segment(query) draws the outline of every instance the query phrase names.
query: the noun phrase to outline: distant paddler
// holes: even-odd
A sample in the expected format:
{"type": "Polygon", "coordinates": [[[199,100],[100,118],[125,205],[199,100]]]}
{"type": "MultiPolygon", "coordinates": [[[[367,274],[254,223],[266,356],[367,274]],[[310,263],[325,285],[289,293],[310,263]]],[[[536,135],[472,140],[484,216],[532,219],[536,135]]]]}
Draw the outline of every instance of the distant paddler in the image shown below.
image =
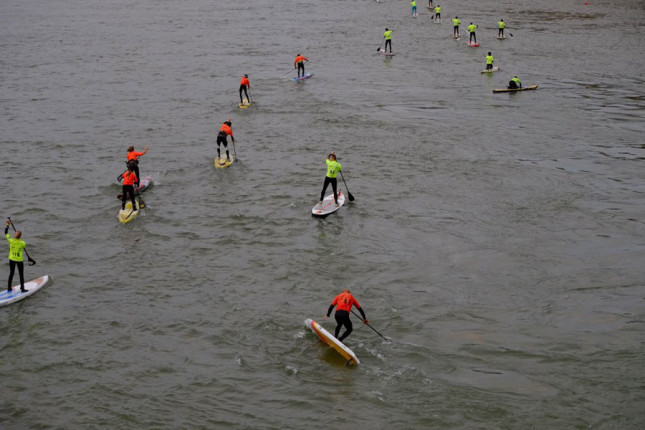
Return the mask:
{"type": "Polygon", "coordinates": [[[218,133],[216,142],[217,144],[217,152],[218,158],[221,158],[220,153],[220,145],[223,144],[226,151],[226,157],[229,162],[230,158],[228,147],[227,136],[231,136],[232,142],[234,145],[235,141],[231,127],[232,123],[230,118],[227,118],[225,122],[221,126],[220,130],[218,133]]]}
{"type": "Polygon", "coordinates": [[[486,70],[492,70],[493,68],[494,57],[493,56],[491,52],[489,51],[485,58],[486,60],[486,70]]]}
{"type": "Polygon", "coordinates": [[[332,151],[326,159],[327,171],[323,187],[321,192],[319,205],[322,205],[324,199],[324,195],[327,188],[331,183],[334,197],[335,205],[337,208],[339,205],[338,201],[337,186],[337,174],[341,171],[342,167],[340,163],[336,161],[336,156],[335,151],[332,151]]]}
{"type": "Polygon", "coordinates": [[[294,69],[297,68],[298,77],[301,77],[300,72],[302,69],[302,77],[306,76],[305,75],[305,69],[304,62],[306,61],[310,61],[305,57],[298,53],[294,61],[294,69]]]}
{"type": "Polygon", "coordinates": [[[146,154],[149,148],[145,147],[143,152],[137,152],[134,150],[134,146],[130,146],[127,151],[127,164],[133,166],[133,170],[136,176],[135,188],[138,188],[140,175],[139,170],[139,162],[138,158],[146,154]]]}
{"type": "Polygon", "coordinates": [[[10,249],[9,256],[10,271],[8,281],[8,292],[13,292],[12,285],[13,279],[16,267],[18,268],[19,278],[20,278],[21,292],[27,292],[24,285],[24,271],[23,252],[26,247],[25,241],[21,239],[22,235],[22,231],[16,231],[13,238],[10,237],[8,230],[11,225],[11,221],[7,220],[5,231],[5,236],[9,244],[10,249]]]}
{"type": "Polygon", "coordinates": [[[240,87],[239,90],[240,100],[240,104],[244,104],[244,102],[242,94],[244,92],[246,96],[246,99],[250,101],[248,93],[248,89],[250,89],[250,82],[248,78],[248,74],[245,74],[241,79],[240,87]]]}
{"type": "Polygon", "coordinates": [[[507,89],[515,89],[522,88],[522,85],[520,79],[516,76],[514,76],[509,82],[507,89]]]}
{"type": "Polygon", "coordinates": [[[471,22],[467,28],[467,29],[470,34],[470,36],[469,40],[472,44],[473,40],[475,44],[477,43],[476,36],[476,29],[479,27],[471,22]]]}
{"type": "Polygon", "coordinates": [[[385,42],[384,52],[387,52],[388,44],[390,49],[390,54],[392,51],[392,34],[393,30],[389,30],[388,28],[385,28],[384,36],[385,42]]]}
{"type": "Polygon", "coordinates": [[[502,18],[498,23],[498,38],[504,38],[504,30],[506,26],[506,24],[502,18]]]}
{"type": "Polygon", "coordinates": [[[452,18],[453,26],[453,37],[455,38],[459,38],[460,36],[459,31],[459,27],[461,22],[458,18],[458,16],[456,16],[453,20],[452,18]]]}
{"type": "Polygon", "coordinates": [[[417,12],[417,4],[415,0],[412,0],[410,4],[411,8],[411,16],[415,16],[418,15],[417,12]]]}
{"type": "Polygon", "coordinates": [[[427,7],[429,8],[433,8],[433,1],[431,0],[429,0],[427,7]]]}
{"type": "Polygon", "coordinates": [[[435,14],[434,16],[435,18],[435,22],[441,19],[441,9],[440,5],[437,5],[434,10],[435,14]]]}
{"type": "Polygon", "coordinates": [[[334,336],[341,342],[350,335],[353,330],[352,323],[350,319],[350,312],[353,305],[357,308],[361,314],[363,323],[369,325],[369,323],[363,310],[360,306],[358,302],[346,287],[340,294],[335,297],[328,309],[327,314],[323,317],[324,320],[328,319],[335,305],[336,306],[335,319],[337,323],[335,330],[334,336]],[[338,336],[342,326],[345,326],[346,330],[340,337],[338,336]]]}

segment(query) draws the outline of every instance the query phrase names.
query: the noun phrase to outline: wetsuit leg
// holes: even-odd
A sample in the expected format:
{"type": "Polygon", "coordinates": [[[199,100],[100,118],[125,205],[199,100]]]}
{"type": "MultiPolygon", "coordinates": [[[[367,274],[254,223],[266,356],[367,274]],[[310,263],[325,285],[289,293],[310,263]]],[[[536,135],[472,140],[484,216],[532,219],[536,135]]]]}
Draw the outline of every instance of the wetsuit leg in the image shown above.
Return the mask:
{"type": "Polygon", "coordinates": [[[140,176],[138,163],[134,162],[136,163],[133,163],[133,170],[137,178],[134,184],[134,188],[138,188],[140,179],[140,176]]]}
{"type": "Polygon", "coordinates": [[[24,285],[24,263],[22,262],[16,262],[16,264],[18,268],[19,277],[20,279],[21,291],[26,291],[24,285]]]}
{"type": "Polygon", "coordinates": [[[226,149],[227,145],[227,142],[226,135],[218,134],[217,139],[217,150],[218,158],[220,158],[220,145],[223,144],[226,149]]]}
{"type": "Polygon", "coordinates": [[[389,44],[390,49],[390,53],[392,52],[391,39],[387,39],[385,42],[385,45],[384,52],[387,52],[387,48],[389,44]]]}
{"type": "Polygon", "coordinates": [[[13,278],[15,271],[16,262],[12,260],[9,260],[10,266],[10,271],[8,281],[8,286],[7,291],[11,291],[12,289],[12,284],[13,278]]]}
{"type": "Polygon", "coordinates": [[[300,62],[297,64],[298,68],[298,77],[303,76],[304,78],[305,74],[305,69],[304,62],[300,62]],[[300,73],[301,69],[302,71],[302,76],[300,73]]]}
{"type": "Polygon", "coordinates": [[[335,203],[338,204],[337,187],[337,179],[335,178],[330,178],[330,182],[332,186],[334,197],[335,203]]]}
{"type": "Polygon", "coordinates": [[[324,198],[324,194],[328,186],[331,183],[331,179],[333,178],[325,177],[323,188],[321,192],[320,200],[321,202],[324,198]]]}
{"type": "Polygon", "coordinates": [[[338,325],[335,330],[335,337],[341,342],[350,335],[353,330],[352,323],[350,319],[349,312],[345,311],[336,311],[335,316],[338,325]],[[342,335],[343,336],[338,337],[339,331],[340,333],[341,326],[345,326],[346,330],[342,335]]]}

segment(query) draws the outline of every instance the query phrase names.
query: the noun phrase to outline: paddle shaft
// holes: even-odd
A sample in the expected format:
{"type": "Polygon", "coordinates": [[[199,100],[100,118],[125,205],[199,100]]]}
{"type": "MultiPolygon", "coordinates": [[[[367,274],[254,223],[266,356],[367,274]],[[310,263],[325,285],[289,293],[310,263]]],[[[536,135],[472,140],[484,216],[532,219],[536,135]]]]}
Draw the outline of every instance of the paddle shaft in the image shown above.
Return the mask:
{"type": "MultiPolygon", "coordinates": [[[[365,324],[369,327],[380,336],[387,341],[389,341],[389,339],[384,336],[371,326],[371,325],[367,323],[365,324]]],[[[356,316],[363,321],[364,321],[360,315],[358,315],[352,308],[351,312],[356,316]]]]}
{"type": "Polygon", "coordinates": [[[384,37],[381,43],[377,49],[377,51],[380,51],[381,47],[383,44],[385,40],[385,37],[384,37]]]}
{"type": "Polygon", "coordinates": [[[355,199],[354,197],[349,190],[345,181],[344,177],[342,173],[342,171],[340,171],[341,177],[345,185],[349,199],[350,201],[354,201],[355,199]]]}
{"type": "MultiPolygon", "coordinates": [[[[31,264],[29,265],[35,265],[36,263],[29,255],[25,247],[24,250],[26,256],[27,256],[29,264],[30,262],[31,264]]],[[[14,231],[15,233],[16,231],[16,229],[10,217],[8,217],[8,219],[14,231]]]]}

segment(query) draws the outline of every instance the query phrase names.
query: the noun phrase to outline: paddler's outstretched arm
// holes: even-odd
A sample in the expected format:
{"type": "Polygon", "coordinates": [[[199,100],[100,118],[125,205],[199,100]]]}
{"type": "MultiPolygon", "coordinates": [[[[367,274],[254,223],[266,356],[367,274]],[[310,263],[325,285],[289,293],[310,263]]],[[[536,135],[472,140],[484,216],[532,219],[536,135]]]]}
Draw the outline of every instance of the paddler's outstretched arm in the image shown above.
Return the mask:
{"type": "Polygon", "coordinates": [[[328,319],[335,305],[332,303],[328,309],[328,310],[326,314],[323,319],[325,320],[328,319]]]}
{"type": "Polygon", "coordinates": [[[363,323],[365,324],[369,324],[369,321],[368,321],[364,312],[362,308],[357,306],[357,308],[359,311],[362,317],[363,323]]]}

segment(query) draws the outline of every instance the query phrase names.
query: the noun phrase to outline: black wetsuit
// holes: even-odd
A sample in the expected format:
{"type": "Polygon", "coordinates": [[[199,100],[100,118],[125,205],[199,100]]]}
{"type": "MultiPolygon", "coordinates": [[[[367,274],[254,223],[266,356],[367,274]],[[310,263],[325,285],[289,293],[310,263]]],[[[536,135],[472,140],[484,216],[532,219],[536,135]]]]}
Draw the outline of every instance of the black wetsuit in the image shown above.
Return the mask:
{"type": "MultiPolygon", "coordinates": [[[[7,291],[12,291],[12,283],[15,271],[16,265],[18,268],[19,277],[20,279],[21,291],[25,292],[24,281],[24,263],[16,261],[10,259],[10,272],[8,280],[8,287],[7,291]]],[[[9,225],[5,227],[5,237],[8,233],[9,225]]]]}

